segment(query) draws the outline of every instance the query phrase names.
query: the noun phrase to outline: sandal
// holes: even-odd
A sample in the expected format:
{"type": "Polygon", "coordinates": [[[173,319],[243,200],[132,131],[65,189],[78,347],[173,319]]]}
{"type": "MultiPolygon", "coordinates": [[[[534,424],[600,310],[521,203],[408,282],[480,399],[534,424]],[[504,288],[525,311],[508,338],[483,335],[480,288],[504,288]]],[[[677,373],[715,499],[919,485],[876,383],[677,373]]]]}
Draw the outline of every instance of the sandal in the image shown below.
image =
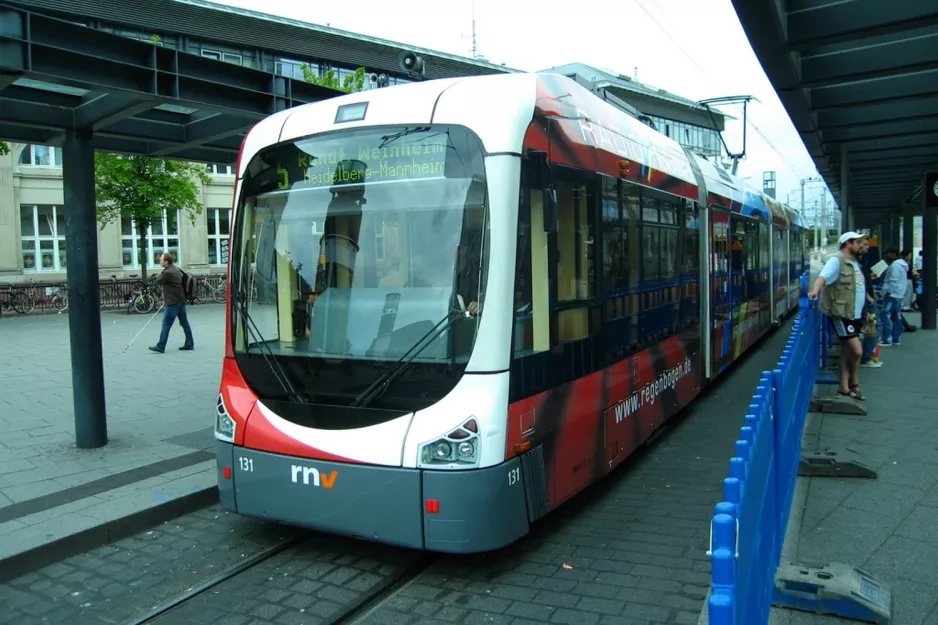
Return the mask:
{"type": "Polygon", "coordinates": [[[857,400],[862,401],[866,400],[865,396],[861,394],[860,389],[860,384],[850,385],[851,392],[855,394],[857,400]]]}
{"type": "Polygon", "coordinates": [[[860,401],[864,401],[867,399],[858,392],[852,390],[848,392],[844,392],[838,389],[836,393],[843,396],[847,396],[855,400],[860,401]]]}

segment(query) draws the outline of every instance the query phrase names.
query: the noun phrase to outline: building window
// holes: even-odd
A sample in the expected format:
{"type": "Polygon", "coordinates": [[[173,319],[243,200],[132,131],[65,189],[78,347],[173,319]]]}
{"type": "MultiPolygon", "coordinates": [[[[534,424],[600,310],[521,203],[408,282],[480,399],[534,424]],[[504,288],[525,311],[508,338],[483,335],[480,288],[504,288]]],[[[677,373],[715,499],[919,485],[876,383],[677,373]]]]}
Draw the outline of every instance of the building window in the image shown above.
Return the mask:
{"type": "Polygon", "coordinates": [[[301,66],[305,63],[315,76],[320,76],[320,68],[318,64],[314,63],[307,63],[297,60],[282,58],[275,63],[275,73],[281,76],[298,80],[304,80],[304,74],[301,66]]]}
{"type": "Polygon", "coordinates": [[[230,227],[230,209],[207,209],[207,216],[208,250],[208,263],[211,265],[226,265],[228,261],[228,247],[230,227]]]}
{"type": "Polygon", "coordinates": [[[25,271],[48,272],[64,271],[67,265],[66,258],[64,207],[49,205],[20,206],[21,223],[22,267],[25,271]]]}
{"type": "Polygon", "coordinates": [[[210,163],[212,164],[207,164],[207,168],[210,174],[217,175],[233,175],[234,173],[232,165],[223,163],[210,163]]]}
{"type": "Polygon", "coordinates": [[[201,51],[201,56],[215,60],[218,60],[238,65],[243,65],[243,56],[239,54],[217,51],[203,48],[201,51]]]}
{"type": "Polygon", "coordinates": [[[43,145],[30,145],[23,150],[19,158],[19,164],[27,166],[48,167],[62,167],[62,149],[58,147],[47,146],[43,145]]]}
{"type": "Polygon", "coordinates": [[[125,216],[121,217],[122,235],[122,248],[123,266],[129,269],[138,268],[142,264],[136,255],[142,251],[148,260],[148,267],[159,267],[159,255],[165,252],[173,253],[177,263],[181,264],[179,249],[178,211],[168,211],[164,210],[161,219],[152,224],[147,233],[146,240],[146,249],[141,250],[139,245],[140,239],[140,234],[132,218],[125,216]]]}

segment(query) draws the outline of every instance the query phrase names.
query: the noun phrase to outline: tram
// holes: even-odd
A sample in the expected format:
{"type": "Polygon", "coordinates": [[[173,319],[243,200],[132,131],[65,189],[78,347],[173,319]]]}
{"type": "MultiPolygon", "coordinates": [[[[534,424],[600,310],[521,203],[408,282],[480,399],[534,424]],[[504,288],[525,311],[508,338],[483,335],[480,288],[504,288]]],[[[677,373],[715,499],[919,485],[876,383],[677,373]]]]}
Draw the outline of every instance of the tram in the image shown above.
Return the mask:
{"type": "Polygon", "coordinates": [[[215,426],[220,500],[224,507],[241,515],[426,551],[468,553],[495,550],[525,536],[532,524],[617,467],[798,304],[798,279],[805,262],[805,227],[798,214],[599,98],[565,76],[539,73],[434,80],[357,93],[274,113],[246,135],[239,154],[231,233],[225,350],[215,426]]]}

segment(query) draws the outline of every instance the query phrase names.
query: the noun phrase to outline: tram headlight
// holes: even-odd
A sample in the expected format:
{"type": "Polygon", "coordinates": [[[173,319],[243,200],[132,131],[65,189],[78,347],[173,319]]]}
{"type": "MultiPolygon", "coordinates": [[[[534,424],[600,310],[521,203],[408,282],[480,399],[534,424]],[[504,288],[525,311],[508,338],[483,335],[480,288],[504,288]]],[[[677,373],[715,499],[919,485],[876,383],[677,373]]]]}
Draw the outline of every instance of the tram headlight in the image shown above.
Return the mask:
{"type": "Polygon", "coordinates": [[[433,458],[448,459],[451,455],[452,451],[451,446],[448,442],[444,441],[439,441],[433,446],[432,453],[433,458]]]}
{"type": "Polygon", "coordinates": [[[223,396],[219,394],[216,407],[216,418],[214,432],[215,438],[222,441],[234,443],[236,429],[236,423],[230,416],[224,403],[223,396]]]}
{"type": "Polygon", "coordinates": [[[439,438],[420,445],[418,452],[419,466],[431,468],[469,468],[477,465],[479,461],[480,440],[478,423],[475,417],[471,417],[459,427],[439,438]]]}

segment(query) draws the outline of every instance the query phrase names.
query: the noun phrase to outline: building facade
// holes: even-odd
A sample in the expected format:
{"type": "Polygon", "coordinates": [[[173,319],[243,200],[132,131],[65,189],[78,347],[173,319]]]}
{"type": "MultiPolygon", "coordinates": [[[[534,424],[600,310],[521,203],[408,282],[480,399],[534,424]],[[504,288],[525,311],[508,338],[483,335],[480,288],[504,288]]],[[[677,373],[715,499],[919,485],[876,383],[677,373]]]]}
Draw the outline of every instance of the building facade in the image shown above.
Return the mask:
{"type": "MultiPolygon", "coordinates": [[[[64,282],[66,278],[65,209],[62,176],[61,149],[51,146],[25,145],[12,143],[10,154],[0,156],[0,280],[7,282],[64,282]]],[[[188,215],[172,210],[165,211],[161,223],[153,225],[144,240],[144,252],[150,269],[158,269],[158,255],[165,251],[172,252],[186,269],[198,274],[224,273],[227,260],[227,243],[234,182],[233,167],[221,164],[207,165],[213,182],[200,188],[204,209],[200,215],[188,215]]],[[[98,234],[100,278],[107,279],[114,275],[120,279],[140,274],[140,267],[135,250],[140,249],[141,235],[130,218],[101,225],[98,234]]]]}

